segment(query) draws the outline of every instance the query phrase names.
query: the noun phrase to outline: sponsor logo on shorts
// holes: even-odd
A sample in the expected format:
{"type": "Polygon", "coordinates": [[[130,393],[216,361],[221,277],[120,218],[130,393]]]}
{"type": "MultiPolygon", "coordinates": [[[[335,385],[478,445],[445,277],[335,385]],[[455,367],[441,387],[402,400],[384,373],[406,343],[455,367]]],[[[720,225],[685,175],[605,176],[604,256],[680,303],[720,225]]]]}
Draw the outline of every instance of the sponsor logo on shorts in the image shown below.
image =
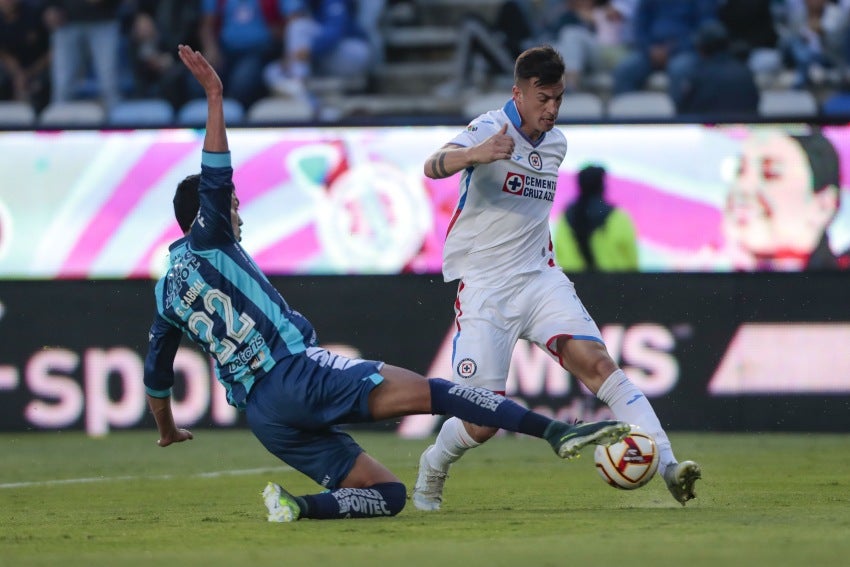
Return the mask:
{"type": "Polygon", "coordinates": [[[457,365],[457,374],[463,378],[471,378],[477,371],[477,365],[475,361],[469,358],[463,358],[457,365]]]}

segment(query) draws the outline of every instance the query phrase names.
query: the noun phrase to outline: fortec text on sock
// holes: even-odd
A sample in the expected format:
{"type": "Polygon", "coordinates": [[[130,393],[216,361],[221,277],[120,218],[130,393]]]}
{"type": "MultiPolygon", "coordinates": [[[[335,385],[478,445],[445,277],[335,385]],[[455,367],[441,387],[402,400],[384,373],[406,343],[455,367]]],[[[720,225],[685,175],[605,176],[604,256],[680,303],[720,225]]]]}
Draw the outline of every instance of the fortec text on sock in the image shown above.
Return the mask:
{"type": "Polygon", "coordinates": [[[340,513],[358,512],[365,515],[382,515],[389,516],[393,515],[389,509],[383,497],[379,491],[370,489],[350,489],[345,488],[332,492],[333,495],[338,502],[340,513]]]}
{"type": "Polygon", "coordinates": [[[476,388],[454,385],[448,390],[448,394],[459,396],[477,405],[482,408],[495,412],[505,397],[485,389],[476,388]]]}

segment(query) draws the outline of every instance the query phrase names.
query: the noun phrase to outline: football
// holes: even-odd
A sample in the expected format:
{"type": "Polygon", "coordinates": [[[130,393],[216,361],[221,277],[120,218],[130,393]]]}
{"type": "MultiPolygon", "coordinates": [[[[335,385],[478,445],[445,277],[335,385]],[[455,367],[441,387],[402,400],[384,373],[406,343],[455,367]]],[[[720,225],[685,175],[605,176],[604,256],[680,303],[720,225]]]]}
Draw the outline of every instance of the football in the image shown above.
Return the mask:
{"type": "Polygon", "coordinates": [[[652,437],[633,424],[630,434],[621,441],[608,446],[597,446],[594,455],[596,468],[601,477],[610,485],[616,488],[627,490],[632,490],[642,487],[650,481],[658,469],[659,459],[657,447],[652,437]]]}

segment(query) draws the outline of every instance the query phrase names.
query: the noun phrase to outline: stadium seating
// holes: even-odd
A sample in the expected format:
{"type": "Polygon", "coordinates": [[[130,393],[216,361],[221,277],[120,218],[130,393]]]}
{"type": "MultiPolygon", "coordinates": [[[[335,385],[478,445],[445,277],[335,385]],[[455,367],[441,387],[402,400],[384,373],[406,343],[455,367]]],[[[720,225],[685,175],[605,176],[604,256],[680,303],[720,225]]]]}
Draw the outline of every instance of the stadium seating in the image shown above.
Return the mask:
{"type": "Polygon", "coordinates": [[[821,108],[822,113],[827,116],[834,116],[850,117],[850,92],[843,92],[832,95],[824,101],[821,108]]]}
{"type": "Polygon", "coordinates": [[[100,128],[105,123],[107,115],[101,103],[89,100],[77,100],[79,101],[57,102],[49,104],[40,114],[37,121],[39,126],[52,128],[73,127],[100,128]]]}
{"type": "Polygon", "coordinates": [[[758,112],[761,117],[810,117],[817,116],[819,111],[817,100],[811,92],[803,90],[763,90],[761,92],[758,112]]]}
{"type": "MultiPolygon", "coordinates": [[[[186,103],[178,110],[176,119],[177,125],[187,127],[202,127],[205,125],[207,116],[207,102],[206,98],[192,99],[186,103]]],[[[240,125],[244,121],[245,111],[241,103],[236,100],[225,98],[223,101],[223,107],[225,120],[228,126],[240,125]]]]}
{"type": "Polygon", "coordinates": [[[591,93],[566,93],[563,98],[559,113],[558,123],[573,120],[597,120],[604,118],[604,105],[602,100],[598,95],[591,93]]]}
{"type": "Polygon", "coordinates": [[[290,98],[270,97],[259,100],[247,110],[246,120],[247,124],[263,124],[270,125],[287,123],[311,122],[315,116],[315,109],[309,101],[301,98],[290,98]]]}
{"type": "Polygon", "coordinates": [[[108,111],[108,125],[118,127],[165,127],[174,123],[174,110],[168,102],[162,99],[137,99],[121,101],[108,111]]]}
{"type": "Polygon", "coordinates": [[[465,103],[462,110],[463,118],[467,120],[471,120],[482,114],[491,110],[502,108],[511,96],[509,91],[495,92],[483,94],[472,98],[465,103]]]}
{"type": "Polygon", "coordinates": [[[13,101],[0,101],[0,126],[11,128],[28,128],[34,126],[36,119],[36,114],[31,105],[25,102],[13,101]]]}
{"type": "Polygon", "coordinates": [[[624,93],[612,96],[607,105],[607,118],[612,119],[666,119],[673,118],[676,113],[673,101],[666,93],[655,91],[637,91],[624,93]]]}

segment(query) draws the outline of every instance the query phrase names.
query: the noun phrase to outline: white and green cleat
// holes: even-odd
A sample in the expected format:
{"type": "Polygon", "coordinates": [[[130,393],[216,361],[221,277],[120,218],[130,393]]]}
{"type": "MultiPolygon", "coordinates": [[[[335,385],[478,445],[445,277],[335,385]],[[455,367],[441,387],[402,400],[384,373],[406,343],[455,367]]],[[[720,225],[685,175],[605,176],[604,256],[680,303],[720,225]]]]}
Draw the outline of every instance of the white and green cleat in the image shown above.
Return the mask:
{"type": "Polygon", "coordinates": [[[608,420],[595,422],[569,424],[557,421],[553,421],[547,428],[544,437],[550,444],[559,457],[569,459],[580,456],[580,451],[588,445],[610,445],[623,439],[631,432],[631,426],[624,422],[608,420]]]}
{"type": "Polygon", "coordinates": [[[262,492],[265,505],[268,511],[268,521],[281,523],[286,522],[292,522],[296,521],[300,518],[301,510],[294,496],[289,493],[280,486],[270,481],[262,492]]]}

